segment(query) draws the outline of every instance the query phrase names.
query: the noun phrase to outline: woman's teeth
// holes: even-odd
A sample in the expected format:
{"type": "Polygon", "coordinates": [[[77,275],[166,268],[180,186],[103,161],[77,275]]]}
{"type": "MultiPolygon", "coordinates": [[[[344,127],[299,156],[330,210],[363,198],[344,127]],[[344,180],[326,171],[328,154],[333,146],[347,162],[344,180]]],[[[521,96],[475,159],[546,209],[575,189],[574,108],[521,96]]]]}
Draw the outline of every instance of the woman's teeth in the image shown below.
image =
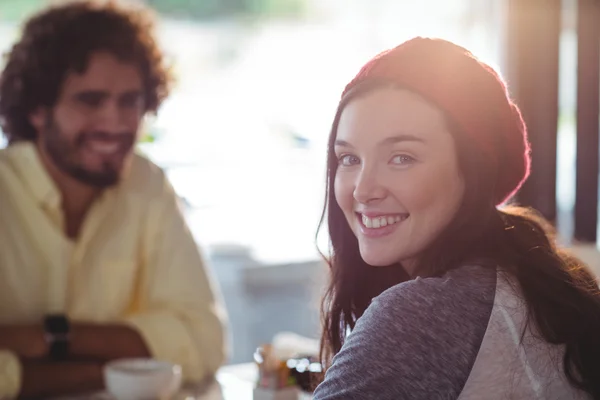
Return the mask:
{"type": "Polygon", "coordinates": [[[363,224],[368,228],[379,228],[394,224],[404,220],[408,217],[408,214],[395,215],[383,216],[375,217],[371,218],[361,214],[363,224]]]}

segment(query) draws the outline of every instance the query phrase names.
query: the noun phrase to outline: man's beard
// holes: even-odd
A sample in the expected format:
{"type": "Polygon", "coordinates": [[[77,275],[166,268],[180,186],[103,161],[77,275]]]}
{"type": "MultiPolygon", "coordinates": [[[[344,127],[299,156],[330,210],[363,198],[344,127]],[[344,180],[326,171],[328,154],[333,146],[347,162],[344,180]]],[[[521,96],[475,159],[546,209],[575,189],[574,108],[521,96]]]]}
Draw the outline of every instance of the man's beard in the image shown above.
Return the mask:
{"type": "MultiPolygon", "coordinates": [[[[79,151],[85,144],[86,140],[93,138],[100,139],[109,136],[114,139],[115,134],[108,134],[103,132],[81,133],[72,142],[66,139],[59,126],[55,122],[53,118],[49,117],[47,121],[43,132],[40,136],[42,144],[46,152],[54,164],[63,172],[82,183],[91,186],[99,188],[107,188],[115,185],[119,182],[121,175],[121,169],[114,166],[111,162],[105,161],[101,169],[93,171],[85,168],[83,161],[78,155],[79,151]]],[[[136,137],[135,133],[123,133],[117,135],[122,140],[126,141],[129,148],[133,147],[136,137]]]]}

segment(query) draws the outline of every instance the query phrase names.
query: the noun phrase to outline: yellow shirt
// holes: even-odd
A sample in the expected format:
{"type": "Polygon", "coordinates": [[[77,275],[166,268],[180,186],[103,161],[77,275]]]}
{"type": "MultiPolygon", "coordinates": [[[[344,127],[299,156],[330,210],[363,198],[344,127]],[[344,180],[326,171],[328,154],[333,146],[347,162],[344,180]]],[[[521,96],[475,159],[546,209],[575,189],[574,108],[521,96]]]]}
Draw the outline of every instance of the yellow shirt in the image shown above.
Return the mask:
{"type": "MultiPolygon", "coordinates": [[[[18,143],[0,151],[0,324],[39,323],[47,313],[66,313],[72,320],[100,323],[122,322],[136,327],[145,340],[154,357],[181,364],[187,380],[199,380],[216,371],[225,359],[224,325],[225,313],[218,292],[178,207],[177,197],[162,171],[145,158],[136,155],[126,178],[116,187],[106,190],[92,206],[75,242],[64,234],[60,194],[39,159],[34,144],[18,143]]],[[[20,389],[20,366],[16,355],[0,348],[0,398],[15,396],[20,389]]]]}

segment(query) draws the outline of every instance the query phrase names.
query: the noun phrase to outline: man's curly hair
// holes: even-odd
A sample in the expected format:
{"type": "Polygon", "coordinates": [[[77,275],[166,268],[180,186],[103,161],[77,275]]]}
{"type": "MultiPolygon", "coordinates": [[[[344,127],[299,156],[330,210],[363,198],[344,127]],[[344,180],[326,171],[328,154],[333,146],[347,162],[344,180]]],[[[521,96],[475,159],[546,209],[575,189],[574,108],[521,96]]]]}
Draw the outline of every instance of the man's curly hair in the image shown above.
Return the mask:
{"type": "Polygon", "coordinates": [[[57,101],[63,83],[68,72],[84,73],[90,57],[96,51],[106,51],[123,61],[137,65],[141,73],[144,90],[145,111],[155,113],[169,92],[171,76],[160,50],[153,36],[153,20],[147,9],[118,7],[114,2],[76,1],[47,9],[34,16],[25,24],[21,38],[6,55],[6,65],[0,76],[0,126],[10,143],[26,140],[36,140],[37,132],[29,121],[31,113],[40,107],[53,107],[57,101]]]}

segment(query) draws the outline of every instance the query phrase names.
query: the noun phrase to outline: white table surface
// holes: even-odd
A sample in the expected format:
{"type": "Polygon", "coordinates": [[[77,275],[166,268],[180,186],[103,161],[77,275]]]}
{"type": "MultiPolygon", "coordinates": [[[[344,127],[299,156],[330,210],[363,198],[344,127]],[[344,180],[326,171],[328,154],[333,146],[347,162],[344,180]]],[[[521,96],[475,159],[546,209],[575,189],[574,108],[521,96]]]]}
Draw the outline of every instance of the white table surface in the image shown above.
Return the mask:
{"type": "Polygon", "coordinates": [[[218,384],[214,385],[219,387],[221,393],[221,397],[206,397],[206,400],[237,400],[252,400],[252,391],[258,374],[257,367],[254,363],[240,364],[222,367],[218,372],[216,377],[218,384]]]}
{"type": "MultiPolygon", "coordinates": [[[[254,383],[257,376],[257,366],[253,363],[240,364],[227,366],[222,367],[217,373],[216,380],[197,387],[185,387],[175,396],[174,400],[252,400],[254,383]]],[[[110,400],[114,399],[108,393],[96,393],[87,395],[63,397],[54,399],[55,400],[110,400]]]]}

